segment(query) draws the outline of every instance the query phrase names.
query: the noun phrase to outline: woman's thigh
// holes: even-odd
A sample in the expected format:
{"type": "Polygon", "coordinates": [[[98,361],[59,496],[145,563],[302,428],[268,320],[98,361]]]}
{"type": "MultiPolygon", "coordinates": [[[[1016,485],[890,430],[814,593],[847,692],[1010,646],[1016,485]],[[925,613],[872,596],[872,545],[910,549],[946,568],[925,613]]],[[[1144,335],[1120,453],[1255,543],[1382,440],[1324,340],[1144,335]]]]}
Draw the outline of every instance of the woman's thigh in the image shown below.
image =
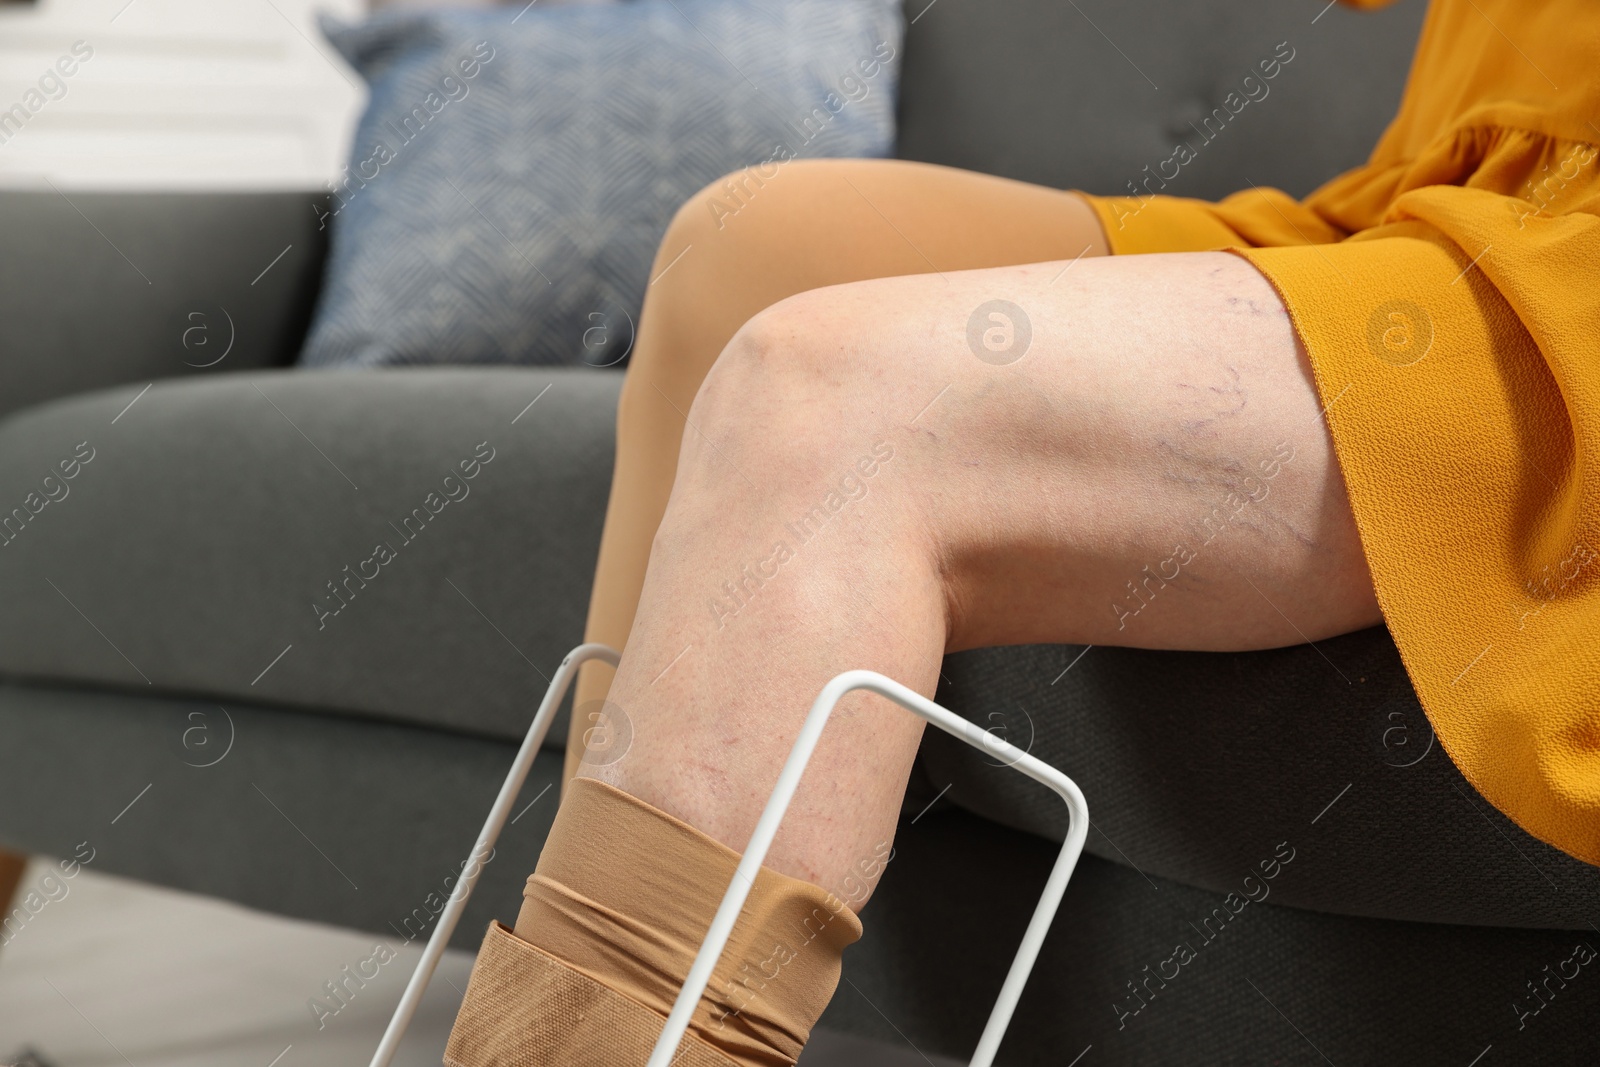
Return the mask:
{"type": "Polygon", "coordinates": [[[738,497],[763,484],[768,501],[745,504],[770,516],[732,536],[759,542],[780,531],[780,512],[803,504],[808,484],[830,470],[846,470],[869,438],[885,440],[896,451],[855,509],[856,554],[908,537],[931,556],[946,590],[945,648],[1050,641],[1207,650],[1261,648],[1301,643],[1376,624],[1379,610],[1308,362],[1272,286],[1247,261],[1224,252],[1082,259],[864,281],[809,292],[782,302],[751,319],[707,379],[683,454],[702,485],[680,483],[675,492],[738,497]],[[780,449],[751,435],[750,421],[782,436],[780,449]]]}

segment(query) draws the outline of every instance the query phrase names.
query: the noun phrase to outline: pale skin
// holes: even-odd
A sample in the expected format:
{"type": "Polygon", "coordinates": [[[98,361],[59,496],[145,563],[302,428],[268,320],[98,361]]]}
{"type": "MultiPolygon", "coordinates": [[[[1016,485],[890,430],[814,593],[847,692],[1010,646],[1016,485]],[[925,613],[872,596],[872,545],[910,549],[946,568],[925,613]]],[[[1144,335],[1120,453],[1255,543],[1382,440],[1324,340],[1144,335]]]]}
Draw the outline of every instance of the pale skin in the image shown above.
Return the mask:
{"type": "MultiPolygon", "coordinates": [[[[1069,643],[1222,651],[1297,645],[1376,624],[1381,618],[1308,363],[1273,287],[1245,260],[1225,252],[1109,257],[1095,216],[1073,195],[1003,182],[1017,234],[990,243],[980,257],[1015,252],[1016,266],[962,263],[959,227],[981,221],[989,179],[950,170],[924,174],[916,205],[895,201],[897,163],[793,163],[740,212],[741,234],[679,217],[677,242],[698,245],[648,295],[622,417],[677,419],[683,445],[634,486],[671,484],[610,700],[626,713],[633,739],[625,757],[580,768],[742,849],[813,698],[829,677],[852,667],[879,671],[931,697],[944,652],[998,644],[1069,643]],[[1003,321],[980,317],[977,352],[968,337],[975,310],[996,299],[1023,309],[1032,341],[1012,363],[1003,321]],[[660,386],[662,371],[689,350],[711,365],[688,407],[660,386]],[[827,278],[828,242],[871,246],[846,261],[889,277],[827,278]],[[721,270],[740,300],[706,295],[721,270]],[[787,229],[755,256],[763,226],[787,229]],[[732,285],[765,268],[775,281],[732,285]],[[1042,247],[1071,254],[1029,262],[1042,247]]],[[[923,722],[877,696],[853,693],[834,713],[766,862],[771,868],[817,883],[860,907],[859,870],[892,836],[923,722]]],[[[677,252],[669,231],[657,270],[677,252]]]]}

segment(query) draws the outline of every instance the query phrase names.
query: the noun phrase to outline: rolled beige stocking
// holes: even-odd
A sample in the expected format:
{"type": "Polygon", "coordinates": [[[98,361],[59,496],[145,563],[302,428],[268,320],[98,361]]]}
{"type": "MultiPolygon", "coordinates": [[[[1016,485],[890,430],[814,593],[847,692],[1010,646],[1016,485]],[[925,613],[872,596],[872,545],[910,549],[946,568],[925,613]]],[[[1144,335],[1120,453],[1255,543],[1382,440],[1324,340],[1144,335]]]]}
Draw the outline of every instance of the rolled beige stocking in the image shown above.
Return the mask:
{"type": "MultiPolygon", "coordinates": [[[[612,786],[585,777],[571,782],[534,874],[529,878],[514,932],[495,922],[488,931],[446,1050],[447,1067],[644,1067],[736,867],[739,855],[705,834],[612,786]]],[[[762,868],[682,1044],[674,1067],[791,1067],[839,981],[842,950],[861,936],[862,926],[848,905],[816,885],[762,868]]]]}

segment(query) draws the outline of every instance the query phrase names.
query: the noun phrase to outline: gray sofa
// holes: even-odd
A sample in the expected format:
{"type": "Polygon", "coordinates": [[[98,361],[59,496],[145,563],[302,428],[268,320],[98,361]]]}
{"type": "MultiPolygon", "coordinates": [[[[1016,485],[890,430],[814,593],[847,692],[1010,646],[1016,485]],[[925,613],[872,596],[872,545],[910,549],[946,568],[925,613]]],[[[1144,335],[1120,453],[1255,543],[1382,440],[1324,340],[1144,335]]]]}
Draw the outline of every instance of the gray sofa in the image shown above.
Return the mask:
{"type": "MultiPolygon", "coordinates": [[[[0,192],[0,290],[8,299],[0,337],[0,515],[12,515],[0,561],[0,847],[60,856],[89,841],[96,868],[398,938],[426,936],[437,899],[472,840],[548,676],[581,632],[611,466],[616,370],[473,368],[331,374],[290,369],[318,290],[325,235],[316,231],[315,194],[136,195],[0,192]],[[341,585],[461,459],[493,450],[468,492],[415,530],[375,580],[341,585]]],[[[1438,749],[1386,631],[1377,628],[1308,647],[1232,656],[1044,646],[952,655],[939,700],[1060,766],[1084,787],[1095,820],[1085,855],[1000,1056],[1010,1064],[1577,1064],[1600,1055],[1600,977],[1575,960],[1600,942],[1600,873],[1528,837],[1477,795],[1438,749]]],[[[1296,52],[1266,98],[1244,110],[1167,191],[1214,197],[1251,182],[1301,193],[1362,159],[1397,103],[1424,6],[1412,0],[1375,15],[1272,0],[1186,5],[1163,0],[910,0],[898,154],[1060,186],[1120,192],[1282,40],[1296,52]]],[[[969,1053],[1064,828],[1049,796],[940,735],[929,735],[915,773],[895,854],[825,1025],[956,1057],[969,1053]]],[[[471,948],[490,917],[511,918],[554,812],[564,726],[556,725],[456,939],[471,948]]]]}

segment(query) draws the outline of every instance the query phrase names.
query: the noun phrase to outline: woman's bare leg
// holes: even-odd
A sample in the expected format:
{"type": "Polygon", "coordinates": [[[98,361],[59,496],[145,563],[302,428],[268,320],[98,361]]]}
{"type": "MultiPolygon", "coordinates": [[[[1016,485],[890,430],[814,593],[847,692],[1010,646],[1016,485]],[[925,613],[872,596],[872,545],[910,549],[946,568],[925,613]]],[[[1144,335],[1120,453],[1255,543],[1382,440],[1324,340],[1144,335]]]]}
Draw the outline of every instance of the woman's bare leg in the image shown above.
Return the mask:
{"type": "MultiPolygon", "coordinates": [[[[1271,286],[1245,260],[1223,253],[1098,258],[864,281],[805,292],[760,312],[734,335],[694,400],[665,517],[654,542],[639,608],[610,697],[631,724],[632,746],[621,760],[582,769],[738,848],[744,845],[810,702],[828,677],[848,668],[873,668],[931,695],[945,651],[988,645],[1058,641],[1214,651],[1291,645],[1375,624],[1380,615],[1305,357],[1271,286]]],[[[891,836],[922,722],[873,695],[849,696],[826,731],[767,862],[774,869],[815,883],[854,903],[845,880],[891,836]]]]}
{"type": "MultiPolygon", "coordinates": [[[[687,413],[708,370],[739,327],[760,310],[789,296],[824,286],[873,278],[990,267],[1106,252],[1101,226],[1085,202],[1075,194],[951,168],[886,160],[791,161],[765,182],[757,174],[731,175],[691,198],[677,214],[658,251],[620,404],[616,465],[585,637],[621,648],[634,618],[653,535],[662,518],[673,480],[687,413]]],[[[579,750],[610,683],[611,668],[591,663],[580,674],[568,750],[567,777],[576,770],[579,750]]]]}

